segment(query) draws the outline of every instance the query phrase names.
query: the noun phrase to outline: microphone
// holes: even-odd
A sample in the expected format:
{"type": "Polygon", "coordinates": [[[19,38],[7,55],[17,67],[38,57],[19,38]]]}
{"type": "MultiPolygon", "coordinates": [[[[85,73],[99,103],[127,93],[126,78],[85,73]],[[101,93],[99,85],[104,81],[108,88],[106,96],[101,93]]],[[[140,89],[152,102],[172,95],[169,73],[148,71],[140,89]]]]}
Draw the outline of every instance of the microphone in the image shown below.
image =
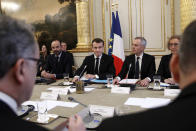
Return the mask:
{"type": "Polygon", "coordinates": [[[132,65],[130,62],[128,73],[127,71],[127,79],[130,71],[130,69],[132,65]]]}
{"type": "Polygon", "coordinates": [[[88,106],[76,100],[72,97],[68,97],[68,100],[75,102],[83,106],[84,107],[88,107],[88,106]]]}
{"type": "Polygon", "coordinates": [[[86,70],[87,65],[85,65],[82,71],[79,76],[80,79],[81,77],[81,76],[84,72],[85,68],[86,70]]]}

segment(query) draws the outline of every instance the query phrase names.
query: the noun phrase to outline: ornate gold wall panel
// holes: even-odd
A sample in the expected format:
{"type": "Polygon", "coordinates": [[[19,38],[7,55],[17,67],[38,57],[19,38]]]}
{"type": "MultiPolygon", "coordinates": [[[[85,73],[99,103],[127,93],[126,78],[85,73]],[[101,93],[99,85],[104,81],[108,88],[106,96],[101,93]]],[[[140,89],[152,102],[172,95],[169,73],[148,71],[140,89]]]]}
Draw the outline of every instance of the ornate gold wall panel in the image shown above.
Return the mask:
{"type": "Polygon", "coordinates": [[[181,0],[180,3],[181,1],[180,5],[181,19],[181,27],[182,33],[183,31],[188,24],[195,19],[196,19],[196,0],[181,0]]]}
{"type": "Polygon", "coordinates": [[[89,51],[91,50],[90,35],[90,30],[89,13],[89,2],[85,1],[80,1],[82,2],[76,2],[77,19],[77,29],[78,41],[77,48],[74,50],[83,51],[89,51]]]}

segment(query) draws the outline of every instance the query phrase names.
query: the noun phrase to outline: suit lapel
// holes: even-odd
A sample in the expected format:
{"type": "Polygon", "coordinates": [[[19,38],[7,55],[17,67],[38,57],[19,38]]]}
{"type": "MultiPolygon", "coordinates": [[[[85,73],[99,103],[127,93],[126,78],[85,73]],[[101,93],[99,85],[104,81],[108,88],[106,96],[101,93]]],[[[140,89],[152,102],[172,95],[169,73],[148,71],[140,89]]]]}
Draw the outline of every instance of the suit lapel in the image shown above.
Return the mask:
{"type": "Polygon", "coordinates": [[[104,69],[104,67],[103,63],[104,65],[105,55],[103,53],[102,56],[100,63],[99,70],[99,74],[101,71],[103,67],[104,69]]]}
{"type": "Polygon", "coordinates": [[[146,60],[146,54],[144,52],[142,59],[141,71],[140,71],[142,75],[143,69],[144,71],[145,64],[147,61],[146,62],[147,58],[146,60]]]}

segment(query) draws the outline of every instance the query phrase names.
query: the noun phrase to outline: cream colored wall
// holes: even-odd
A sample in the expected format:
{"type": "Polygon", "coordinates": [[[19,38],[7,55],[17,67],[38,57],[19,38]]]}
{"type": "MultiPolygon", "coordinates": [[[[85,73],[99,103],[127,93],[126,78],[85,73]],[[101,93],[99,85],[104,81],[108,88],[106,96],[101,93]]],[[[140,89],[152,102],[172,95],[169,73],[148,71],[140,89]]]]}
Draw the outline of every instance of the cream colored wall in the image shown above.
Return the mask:
{"type": "MultiPolygon", "coordinates": [[[[131,43],[134,37],[139,36],[143,36],[147,39],[148,43],[147,48],[145,52],[155,56],[156,60],[156,67],[157,69],[162,55],[165,55],[170,53],[167,48],[167,41],[171,34],[172,27],[171,22],[172,17],[171,10],[171,2],[166,0],[118,0],[119,4],[118,11],[119,9],[119,15],[121,26],[124,43],[125,54],[129,56],[131,49],[131,43]]],[[[112,9],[111,6],[114,1],[112,0],[90,0],[93,1],[93,14],[94,26],[94,37],[99,37],[103,38],[106,42],[106,54],[108,47],[107,45],[110,37],[111,23],[111,13],[112,9]]],[[[175,14],[175,23],[174,27],[176,34],[180,34],[180,15],[179,4],[180,4],[178,0],[174,0],[175,14]]],[[[85,56],[90,53],[74,53],[75,60],[76,66],[80,66],[85,56]]]]}

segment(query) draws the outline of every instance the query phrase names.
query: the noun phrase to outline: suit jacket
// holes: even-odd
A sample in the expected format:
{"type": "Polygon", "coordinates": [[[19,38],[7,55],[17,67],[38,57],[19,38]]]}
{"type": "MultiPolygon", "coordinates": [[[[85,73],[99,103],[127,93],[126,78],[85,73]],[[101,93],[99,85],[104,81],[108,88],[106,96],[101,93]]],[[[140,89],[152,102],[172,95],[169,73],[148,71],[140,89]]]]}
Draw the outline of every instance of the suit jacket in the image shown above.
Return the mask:
{"type": "MultiPolygon", "coordinates": [[[[156,70],[155,64],[155,60],[154,56],[149,55],[145,53],[144,53],[142,58],[141,73],[141,79],[143,79],[147,77],[149,77],[152,81],[153,79],[153,75],[155,74],[156,70]]],[[[123,66],[121,70],[121,71],[118,76],[122,79],[124,79],[126,76],[128,72],[130,65],[131,63],[131,67],[129,73],[128,78],[132,78],[132,79],[134,78],[135,70],[135,63],[136,63],[135,59],[135,55],[131,55],[127,56],[123,64],[123,66]]]]}
{"type": "Polygon", "coordinates": [[[138,113],[127,115],[111,118],[104,120],[98,128],[97,130],[100,131],[129,131],[127,130],[134,131],[185,131],[196,130],[195,122],[196,120],[196,83],[192,83],[192,84],[183,89],[179,96],[171,103],[169,105],[161,107],[138,113]]]}
{"type": "Polygon", "coordinates": [[[74,66],[74,61],[73,54],[67,51],[65,52],[69,55],[71,63],[72,63],[72,66],[74,66]]]}
{"type": "MultiPolygon", "coordinates": [[[[102,57],[100,63],[99,70],[99,74],[97,74],[99,77],[99,79],[106,79],[106,75],[109,74],[113,74],[111,75],[115,76],[115,69],[112,56],[109,56],[105,54],[102,54],[102,57]]],[[[76,71],[75,75],[82,76],[84,73],[85,72],[88,74],[95,74],[94,72],[95,64],[95,60],[94,55],[92,55],[85,57],[85,58],[80,68],[76,71]],[[83,73],[82,72],[86,64],[86,66],[87,66],[83,73]]]]}
{"type": "Polygon", "coordinates": [[[63,78],[63,74],[65,73],[69,73],[69,76],[73,77],[71,76],[73,76],[72,71],[72,64],[70,59],[70,55],[66,52],[63,52],[63,50],[59,61],[58,63],[57,60],[55,56],[55,54],[53,54],[49,55],[47,61],[45,70],[48,71],[53,74],[56,74],[56,78],[59,79],[63,78]]]}
{"type": "Polygon", "coordinates": [[[9,106],[0,100],[0,124],[1,122],[0,130],[12,131],[15,130],[19,131],[23,130],[30,131],[46,131],[48,130],[44,128],[39,126],[34,123],[24,120],[18,117],[17,116],[12,110],[9,106]]]}
{"type": "Polygon", "coordinates": [[[171,53],[170,55],[166,55],[162,57],[160,63],[157,73],[159,75],[161,75],[161,81],[164,81],[164,79],[171,78],[172,77],[171,74],[170,70],[169,65],[172,55],[171,53]]]}

